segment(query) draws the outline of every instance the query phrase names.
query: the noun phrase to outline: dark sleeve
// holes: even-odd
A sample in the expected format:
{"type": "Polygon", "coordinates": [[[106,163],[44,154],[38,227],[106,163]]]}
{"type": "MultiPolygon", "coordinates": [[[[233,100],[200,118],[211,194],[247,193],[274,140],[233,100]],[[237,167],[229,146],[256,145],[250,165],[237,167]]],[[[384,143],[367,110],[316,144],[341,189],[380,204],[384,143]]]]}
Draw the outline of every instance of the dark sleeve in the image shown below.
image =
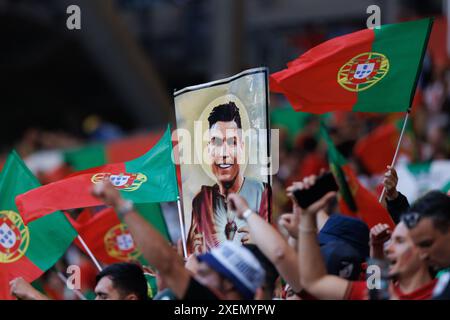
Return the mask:
{"type": "Polygon", "coordinates": [[[397,225],[400,222],[400,218],[402,214],[406,212],[409,208],[410,207],[409,203],[407,199],[404,195],[399,192],[398,191],[398,196],[396,199],[392,200],[387,200],[386,198],[387,209],[392,218],[397,225]]]}
{"type": "Polygon", "coordinates": [[[193,278],[191,277],[188,287],[188,288],[182,300],[219,300],[219,298],[208,288],[202,285],[197,281],[193,278]]]}

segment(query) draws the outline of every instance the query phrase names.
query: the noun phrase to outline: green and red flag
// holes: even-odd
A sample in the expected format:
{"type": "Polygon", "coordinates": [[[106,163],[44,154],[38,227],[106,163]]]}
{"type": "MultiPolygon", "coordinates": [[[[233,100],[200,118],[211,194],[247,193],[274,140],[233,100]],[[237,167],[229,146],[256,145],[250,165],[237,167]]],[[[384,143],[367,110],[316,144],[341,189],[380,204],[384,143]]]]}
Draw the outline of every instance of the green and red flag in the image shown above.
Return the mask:
{"type": "Polygon", "coordinates": [[[362,186],[349,164],[336,148],[330,137],[328,135],[325,128],[322,125],[321,130],[322,135],[328,146],[328,153],[330,168],[336,180],[339,187],[339,195],[338,199],[340,212],[344,214],[362,219],[370,228],[379,223],[387,224],[392,228],[396,227],[389,213],[377,200],[373,194],[362,186]]]}
{"type": "MultiPolygon", "coordinates": [[[[141,251],[137,248],[126,224],[120,221],[116,213],[113,208],[106,208],[94,214],[88,219],[86,219],[86,214],[81,214],[73,224],[95,257],[101,262],[105,264],[110,264],[120,262],[128,262],[137,261],[144,265],[148,265],[147,261],[143,258],[141,251]]],[[[140,215],[150,223],[154,228],[158,230],[165,239],[169,242],[169,235],[159,203],[149,203],[147,204],[136,204],[135,206],[140,215]]],[[[74,241],[81,250],[86,251],[78,241],[74,241]]]]}
{"type": "Polygon", "coordinates": [[[385,25],[379,28],[363,30],[329,40],[311,49],[292,62],[288,63],[288,68],[270,75],[270,91],[284,94],[290,102],[295,110],[319,114],[335,111],[384,112],[403,112],[408,110],[411,106],[430,32],[433,20],[431,18],[402,23],[385,25]]]}
{"type": "Polygon", "coordinates": [[[25,225],[21,216],[18,211],[14,201],[16,196],[34,188],[39,187],[39,183],[14,150],[9,156],[0,175],[0,273],[9,281],[17,277],[22,277],[28,282],[34,281],[57,262],[78,234],[71,225],[62,212],[54,212],[25,225]]]}
{"type": "Polygon", "coordinates": [[[172,145],[170,128],[169,126],[163,136],[153,148],[141,157],[122,163],[110,164],[78,172],[62,180],[48,184],[20,195],[16,197],[16,203],[25,223],[29,222],[53,211],[102,205],[102,201],[91,195],[92,187],[107,178],[119,190],[123,198],[131,200],[136,204],[143,203],[176,201],[178,197],[178,189],[175,165],[172,159],[172,145]]]}
{"type": "Polygon", "coordinates": [[[136,135],[120,139],[107,143],[95,143],[80,147],[67,150],[64,151],[64,161],[72,167],[76,171],[84,170],[95,167],[104,165],[108,163],[119,163],[134,159],[145,153],[157,143],[163,134],[163,132],[154,132],[136,135]]]}

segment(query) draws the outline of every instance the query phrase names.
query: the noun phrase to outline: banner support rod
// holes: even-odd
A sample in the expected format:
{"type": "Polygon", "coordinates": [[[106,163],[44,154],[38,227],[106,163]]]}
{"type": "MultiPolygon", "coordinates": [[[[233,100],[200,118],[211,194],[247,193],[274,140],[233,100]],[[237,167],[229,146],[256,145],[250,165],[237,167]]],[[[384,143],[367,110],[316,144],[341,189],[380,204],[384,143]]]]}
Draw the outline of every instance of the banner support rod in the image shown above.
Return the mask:
{"type": "Polygon", "coordinates": [[[78,235],[77,238],[80,242],[83,247],[88,254],[91,259],[94,263],[97,268],[101,273],[102,269],[102,268],[97,260],[89,248],[84,241],[80,235],[78,235]]]}

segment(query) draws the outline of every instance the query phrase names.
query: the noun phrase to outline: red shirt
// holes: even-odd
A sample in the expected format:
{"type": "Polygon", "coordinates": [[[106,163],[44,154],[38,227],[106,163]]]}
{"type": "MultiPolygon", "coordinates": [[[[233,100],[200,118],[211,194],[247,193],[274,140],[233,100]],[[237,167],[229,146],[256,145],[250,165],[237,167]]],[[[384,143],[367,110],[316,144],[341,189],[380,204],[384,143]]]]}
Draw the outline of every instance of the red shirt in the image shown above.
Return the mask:
{"type": "MultiPolygon", "coordinates": [[[[396,297],[400,300],[426,300],[431,299],[432,295],[437,279],[434,279],[427,284],[410,293],[406,294],[402,292],[398,283],[393,283],[393,290],[396,297]]],[[[368,300],[369,294],[367,286],[366,281],[352,281],[349,285],[348,292],[345,299],[348,300],[368,300]]]]}

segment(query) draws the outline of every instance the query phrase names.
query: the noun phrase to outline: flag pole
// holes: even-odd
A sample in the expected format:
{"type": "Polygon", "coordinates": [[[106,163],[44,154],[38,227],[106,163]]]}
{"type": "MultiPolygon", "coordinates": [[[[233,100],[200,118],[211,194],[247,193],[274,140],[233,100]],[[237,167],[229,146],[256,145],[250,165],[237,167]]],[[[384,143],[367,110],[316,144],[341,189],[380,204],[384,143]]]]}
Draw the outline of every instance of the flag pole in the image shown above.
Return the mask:
{"type": "Polygon", "coordinates": [[[80,242],[83,247],[88,254],[91,259],[94,263],[97,268],[101,273],[102,269],[102,268],[97,260],[93,254],[80,235],[78,235],[77,238],[80,242]]]}
{"type": "Polygon", "coordinates": [[[183,252],[185,258],[187,258],[188,254],[187,256],[186,240],[185,231],[184,227],[182,210],[180,198],[180,196],[178,196],[177,199],[178,213],[180,226],[182,242],[183,252]]]}
{"type": "MultiPolygon", "coordinates": [[[[178,214],[180,227],[182,244],[184,258],[187,259],[188,255],[187,253],[186,240],[185,230],[184,226],[183,211],[179,194],[178,181],[177,182],[177,188],[178,192],[177,199],[178,214]]],[[[178,152],[176,155],[174,150],[173,149],[172,141],[171,140],[172,154],[173,155],[172,159],[174,162],[174,167],[175,179],[177,180],[176,168],[175,165],[178,158],[178,152]]],[[[170,131],[170,123],[168,127],[170,131]]],[[[174,133],[176,132],[175,130],[174,133]]]]}
{"type": "MultiPolygon", "coordinates": [[[[83,300],[87,300],[87,299],[78,289],[74,289],[72,290],[79,299],[83,300]]],[[[67,284],[67,280],[68,280],[60,271],[56,271],[57,275],[61,281],[65,284],[67,284]]]]}
{"type": "MultiPolygon", "coordinates": [[[[392,168],[395,164],[403,137],[405,131],[409,116],[410,112],[410,109],[408,109],[405,116],[402,129],[400,135],[395,152],[391,165],[392,168]]],[[[379,202],[381,203],[384,197],[386,192],[386,189],[383,185],[383,189],[381,194],[379,198],[379,202]]]]}

